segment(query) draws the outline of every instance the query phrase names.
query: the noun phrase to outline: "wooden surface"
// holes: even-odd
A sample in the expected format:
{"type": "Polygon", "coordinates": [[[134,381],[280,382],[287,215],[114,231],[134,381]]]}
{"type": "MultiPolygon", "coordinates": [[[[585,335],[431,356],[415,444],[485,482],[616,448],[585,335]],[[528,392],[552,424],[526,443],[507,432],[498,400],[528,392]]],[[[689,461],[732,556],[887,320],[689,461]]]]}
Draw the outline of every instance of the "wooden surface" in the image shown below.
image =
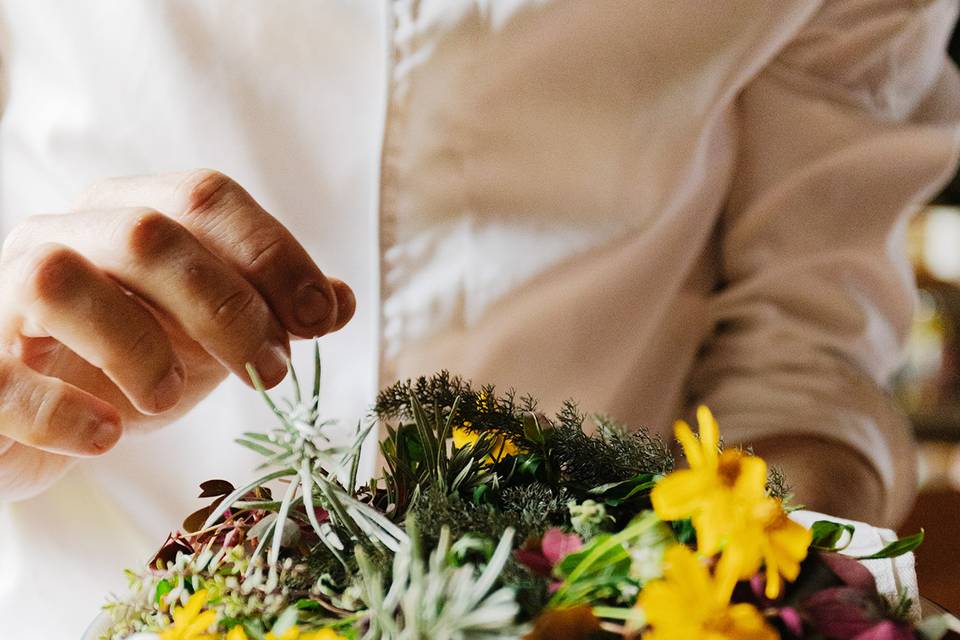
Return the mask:
{"type": "Polygon", "coordinates": [[[925,531],[925,541],[916,552],[918,580],[920,591],[925,597],[939,604],[955,614],[960,613],[960,492],[949,487],[927,488],[922,491],[912,512],[899,531],[901,535],[916,533],[922,527],[925,531]]]}

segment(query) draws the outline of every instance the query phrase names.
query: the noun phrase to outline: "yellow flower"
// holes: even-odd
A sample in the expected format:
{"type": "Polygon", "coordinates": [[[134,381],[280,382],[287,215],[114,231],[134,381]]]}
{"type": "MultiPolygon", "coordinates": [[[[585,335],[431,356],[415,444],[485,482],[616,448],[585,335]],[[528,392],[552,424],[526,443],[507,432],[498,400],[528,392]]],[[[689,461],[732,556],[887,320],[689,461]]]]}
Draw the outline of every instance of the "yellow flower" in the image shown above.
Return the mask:
{"type": "Polygon", "coordinates": [[[644,640],[776,640],[778,635],[755,607],[749,604],[729,604],[729,593],[711,577],[707,569],[687,547],[678,545],[666,550],[664,561],[664,578],[647,584],[639,596],[638,605],[643,609],[649,629],[643,636],[644,640]]]}
{"type": "Polygon", "coordinates": [[[717,423],[708,408],[701,406],[697,412],[700,440],[694,436],[689,425],[682,421],[675,423],[675,435],[683,447],[690,468],[673,472],[656,484],[650,496],[656,515],[665,520],[678,520],[691,518],[697,534],[699,552],[708,557],[720,551],[724,543],[730,541],[739,517],[745,510],[751,510],[766,497],[767,466],[762,459],[731,449],[719,452],[719,434],[717,423]]]}
{"type": "Polygon", "coordinates": [[[235,625],[225,637],[225,640],[249,640],[244,630],[241,625],[235,625]]]}
{"type": "Polygon", "coordinates": [[[691,519],[697,534],[698,551],[706,557],[722,552],[718,573],[719,583],[731,593],[737,580],[751,578],[764,562],[766,566],[766,596],[776,598],[782,587],[781,576],[790,582],[796,578],[810,542],[810,532],[788,519],[779,501],[768,496],[766,491],[767,465],[761,458],[735,450],[719,451],[719,432],[717,423],[708,408],[700,406],[697,413],[700,436],[699,441],[685,422],[679,421],[675,426],[675,433],[685,452],[690,468],[673,472],[657,484],[651,495],[652,504],[658,516],[665,520],[691,519]]]}
{"type": "Polygon", "coordinates": [[[789,519],[779,500],[767,498],[742,520],[738,531],[733,534],[736,544],[729,544],[723,553],[717,568],[718,577],[721,582],[732,586],[738,580],[752,577],[762,562],[765,567],[766,582],[765,594],[770,600],[779,596],[782,586],[781,577],[792,583],[800,573],[800,564],[806,557],[812,538],[811,532],[801,525],[789,519]]]}
{"type": "Polygon", "coordinates": [[[190,597],[185,606],[181,607],[175,607],[172,612],[173,624],[159,633],[161,640],[217,640],[219,636],[207,633],[210,627],[216,622],[216,611],[208,610],[201,613],[201,609],[206,605],[208,594],[207,590],[199,590],[190,597]]]}
{"type": "Polygon", "coordinates": [[[323,629],[316,631],[300,633],[298,626],[293,626],[279,636],[269,633],[265,636],[265,640],[347,640],[331,629],[323,629]]]}
{"type": "MultiPolygon", "coordinates": [[[[521,452],[512,441],[501,436],[493,439],[494,446],[490,456],[492,460],[501,461],[505,455],[516,455],[521,452]]],[[[453,427],[452,434],[454,445],[459,448],[474,444],[479,440],[480,435],[463,427],[453,427]]],[[[470,426],[471,423],[465,421],[464,426],[470,426]]]]}

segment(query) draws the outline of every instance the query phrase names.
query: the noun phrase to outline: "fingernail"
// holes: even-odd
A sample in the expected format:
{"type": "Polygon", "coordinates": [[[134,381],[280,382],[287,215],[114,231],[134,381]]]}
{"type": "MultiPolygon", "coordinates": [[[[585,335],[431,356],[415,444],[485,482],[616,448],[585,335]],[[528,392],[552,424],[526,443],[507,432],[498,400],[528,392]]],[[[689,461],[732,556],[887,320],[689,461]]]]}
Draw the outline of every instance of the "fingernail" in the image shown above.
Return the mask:
{"type": "Polygon", "coordinates": [[[121,427],[119,423],[111,420],[105,421],[95,421],[90,438],[91,447],[98,453],[103,453],[112,448],[119,438],[121,434],[121,427]]]}
{"type": "Polygon", "coordinates": [[[325,321],[330,315],[333,308],[331,301],[323,289],[314,283],[309,283],[299,288],[294,297],[294,314],[297,320],[305,327],[312,327],[325,321]]]}
{"type": "Polygon", "coordinates": [[[278,345],[268,343],[262,347],[253,360],[252,364],[261,380],[265,385],[270,386],[280,381],[285,377],[287,370],[287,355],[285,349],[278,345]]]}
{"type": "Polygon", "coordinates": [[[158,411],[162,411],[170,408],[177,404],[182,394],[183,389],[184,377],[182,370],[178,367],[174,367],[154,386],[154,408],[158,411]]]}

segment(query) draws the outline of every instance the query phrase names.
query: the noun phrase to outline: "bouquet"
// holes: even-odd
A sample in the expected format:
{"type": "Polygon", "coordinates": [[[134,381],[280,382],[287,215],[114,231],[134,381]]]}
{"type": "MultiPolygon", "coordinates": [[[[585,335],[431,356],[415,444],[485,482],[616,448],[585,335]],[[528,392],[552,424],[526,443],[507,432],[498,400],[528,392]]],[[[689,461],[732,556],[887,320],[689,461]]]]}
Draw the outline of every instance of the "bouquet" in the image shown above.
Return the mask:
{"type": "MultiPolygon", "coordinates": [[[[304,394],[292,368],[293,398],[277,404],[262,388],[253,369],[249,373],[279,422],[267,433],[247,433],[237,442],[263,456],[259,478],[237,485],[221,479],[202,483],[200,497],[210,502],[188,517],[143,570],[129,572],[130,591],[106,604],[104,639],[218,640],[535,639],[609,638],[771,640],[777,638],[890,639],[958,637],[951,618],[915,620],[909,595],[881,596],[871,574],[858,559],[840,554],[853,532],[852,526],[821,520],[808,529],[790,518],[791,502],[784,478],[748,450],[723,447],[716,422],[706,407],[697,410],[698,435],[683,421],[674,427],[687,464],[676,470],[670,447],[644,430],[630,432],[603,416],[586,416],[570,401],[551,419],[539,411],[535,399],[475,386],[447,373],[395,384],[379,393],[370,419],[347,446],[331,445],[319,405],[320,367],[318,351],[312,391],[304,394]],[[378,423],[385,435],[379,449],[385,467],[381,476],[360,484],[357,475],[362,443],[378,423]]],[[[909,552],[921,542],[923,533],[896,541],[870,557],[883,558],[909,552]]]]}

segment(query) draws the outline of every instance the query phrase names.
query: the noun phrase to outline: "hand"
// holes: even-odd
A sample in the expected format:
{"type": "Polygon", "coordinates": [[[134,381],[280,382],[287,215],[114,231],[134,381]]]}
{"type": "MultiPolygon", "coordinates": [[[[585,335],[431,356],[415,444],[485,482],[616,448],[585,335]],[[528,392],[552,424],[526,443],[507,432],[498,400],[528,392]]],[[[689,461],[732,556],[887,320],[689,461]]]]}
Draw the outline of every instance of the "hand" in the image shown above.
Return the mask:
{"type": "Polygon", "coordinates": [[[200,170],[182,174],[106,180],[86,191],[72,214],[33,216],[7,235],[0,260],[0,499],[18,499],[38,493],[59,477],[77,457],[100,455],[113,447],[124,432],[164,425],[192,408],[232,371],[249,383],[244,364],[251,363],[268,388],[285,377],[290,336],[314,337],[338,330],[350,320],[355,308],[355,296],[344,282],[325,276],[287,229],[260,207],[240,185],[216,171],[200,170]]]}

